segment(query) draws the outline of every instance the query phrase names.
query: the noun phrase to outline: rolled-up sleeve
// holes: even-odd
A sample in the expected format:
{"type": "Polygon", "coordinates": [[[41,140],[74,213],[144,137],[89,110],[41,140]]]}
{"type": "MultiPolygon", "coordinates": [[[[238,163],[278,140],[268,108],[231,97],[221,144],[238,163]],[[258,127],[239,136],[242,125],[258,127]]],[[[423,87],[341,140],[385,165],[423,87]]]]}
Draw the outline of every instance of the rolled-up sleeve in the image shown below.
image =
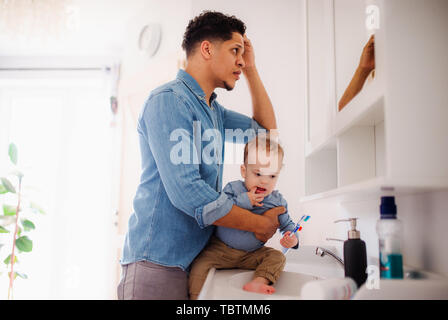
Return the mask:
{"type": "Polygon", "coordinates": [[[247,192],[243,192],[245,193],[238,194],[235,200],[236,205],[240,207],[248,210],[252,210],[253,208],[253,207],[248,196],[248,194],[247,192]]]}
{"type": "Polygon", "coordinates": [[[217,220],[218,220],[224,216],[231,210],[234,203],[231,199],[228,198],[226,194],[222,192],[217,199],[201,207],[200,207],[195,210],[195,215],[200,225],[207,226],[211,225],[217,220]]]}
{"type": "Polygon", "coordinates": [[[224,187],[223,191],[229,198],[233,200],[234,204],[241,208],[249,210],[253,209],[253,207],[248,196],[248,192],[237,192],[233,189],[232,184],[237,183],[239,182],[230,182],[224,187]]]}
{"type": "Polygon", "coordinates": [[[193,155],[196,151],[193,135],[193,114],[186,103],[172,91],[164,91],[149,98],[140,117],[139,128],[140,133],[146,137],[158,169],[159,174],[170,201],[175,207],[194,218],[201,228],[207,227],[228,213],[233,206],[233,202],[224,195],[219,193],[203,180],[200,174],[199,165],[193,161],[193,155]],[[178,149],[185,151],[188,156],[179,161],[178,149]],[[193,150],[192,155],[188,153],[193,150]]]}

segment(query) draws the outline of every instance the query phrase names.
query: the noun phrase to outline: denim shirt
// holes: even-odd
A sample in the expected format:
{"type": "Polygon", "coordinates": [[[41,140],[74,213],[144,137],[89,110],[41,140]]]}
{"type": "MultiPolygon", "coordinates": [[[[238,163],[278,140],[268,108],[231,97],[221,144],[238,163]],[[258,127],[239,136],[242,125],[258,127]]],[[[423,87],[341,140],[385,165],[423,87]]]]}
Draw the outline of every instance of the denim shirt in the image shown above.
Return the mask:
{"type": "MultiPolygon", "coordinates": [[[[283,234],[287,231],[293,231],[295,227],[295,223],[291,219],[288,213],[287,202],[280,193],[276,190],[271,193],[262,200],[263,206],[259,207],[253,207],[248,196],[248,191],[243,181],[239,180],[228,183],[223,190],[236,205],[242,208],[249,210],[253,213],[257,214],[261,214],[270,209],[279,206],[283,206],[286,208],[286,212],[278,216],[279,222],[279,229],[283,234]]],[[[258,249],[264,246],[265,243],[256,238],[253,232],[219,226],[216,229],[216,236],[227,245],[235,249],[242,250],[250,252],[258,249]]],[[[297,244],[296,246],[292,248],[298,248],[297,244]]],[[[294,234],[298,237],[297,233],[294,234]]]]}
{"type": "Polygon", "coordinates": [[[264,130],[256,121],[246,116],[224,108],[216,100],[216,94],[212,93],[209,107],[206,103],[205,94],[195,79],[185,71],[179,70],[176,79],[153,90],[144,105],[138,119],[138,131],[142,164],[141,178],[133,201],[134,211],[130,216],[120,264],[127,264],[143,260],[147,260],[160,265],[178,267],[184,270],[188,270],[189,265],[205,246],[215,228],[212,224],[230,211],[234,203],[225,193],[221,193],[224,156],[224,141],[240,143],[245,143],[254,137],[259,128],[264,130]],[[244,131],[243,139],[224,133],[229,129],[244,131]]]}

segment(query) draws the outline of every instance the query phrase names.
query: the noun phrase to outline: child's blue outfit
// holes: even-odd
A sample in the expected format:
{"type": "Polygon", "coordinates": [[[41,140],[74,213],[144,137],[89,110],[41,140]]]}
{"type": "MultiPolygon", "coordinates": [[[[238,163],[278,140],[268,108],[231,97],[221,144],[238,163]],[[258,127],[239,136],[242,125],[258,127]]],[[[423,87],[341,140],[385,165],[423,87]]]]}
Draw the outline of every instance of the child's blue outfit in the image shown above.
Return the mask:
{"type": "MultiPolygon", "coordinates": [[[[286,208],[286,212],[278,216],[280,226],[279,229],[283,234],[287,231],[293,231],[295,227],[295,223],[291,219],[287,210],[287,202],[278,191],[274,191],[263,199],[261,207],[252,206],[247,193],[248,191],[243,181],[239,180],[228,183],[223,190],[234,202],[239,207],[249,210],[253,213],[262,214],[269,209],[280,206],[284,206],[286,208]]],[[[253,232],[218,226],[215,232],[215,236],[217,237],[227,245],[233,248],[250,252],[261,248],[265,243],[257,239],[253,232]]],[[[298,248],[298,244],[296,246],[292,248],[298,248]]],[[[298,239],[298,235],[296,232],[296,236],[298,239]]]]}

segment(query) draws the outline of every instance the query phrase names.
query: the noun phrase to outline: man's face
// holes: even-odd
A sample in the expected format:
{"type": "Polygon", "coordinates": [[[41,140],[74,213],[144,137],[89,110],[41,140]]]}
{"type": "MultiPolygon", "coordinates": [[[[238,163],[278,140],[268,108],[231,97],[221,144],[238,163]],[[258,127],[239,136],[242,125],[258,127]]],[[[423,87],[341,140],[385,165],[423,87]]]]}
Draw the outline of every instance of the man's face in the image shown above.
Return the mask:
{"type": "Polygon", "coordinates": [[[243,36],[237,32],[233,32],[232,37],[230,40],[219,42],[215,46],[213,59],[211,65],[211,70],[215,77],[215,86],[217,87],[224,88],[230,91],[235,87],[235,83],[239,79],[245,64],[243,57],[244,49],[244,43],[243,36]]]}

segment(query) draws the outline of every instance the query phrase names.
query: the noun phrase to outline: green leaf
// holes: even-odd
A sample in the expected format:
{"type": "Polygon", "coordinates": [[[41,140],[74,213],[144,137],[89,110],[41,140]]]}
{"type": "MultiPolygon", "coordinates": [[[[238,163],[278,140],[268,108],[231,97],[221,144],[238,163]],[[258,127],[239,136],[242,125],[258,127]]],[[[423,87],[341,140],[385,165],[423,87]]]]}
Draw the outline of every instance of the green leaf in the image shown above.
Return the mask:
{"type": "Polygon", "coordinates": [[[4,187],[2,183],[0,185],[0,194],[3,194],[8,192],[8,190],[4,187]]]}
{"type": "Polygon", "coordinates": [[[14,187],[10,181],[6,178],[2,177],[1,180],[2,184],[7,191],[7,192],[16,193],[16,191],[14,187]]]}
{"type": "Polygon", "coordinates": [[[23,219],[25,220],[21,220],[22,226],[23,226],[25,231],[29,231],[33,229],[35,229],[35,227],[34,223],[27,219],[23,219]]]}
{"type": "MultiPolygon", "coordinates": [[[[11,263],[11,253],[4,261],[5,264],[8,265],[11,263]]],[[[14,258],[14,263],[18,263],[17,255],[15,255],[14,258]]]]}
{"type": "Polygon", "coordinates": [[[16,214],[16,207],[8,205],[3,205],[3,211],[5,216],[11,216],[16,214]]]}
{"type": "Polygon", "coordinates": [[[17,165],[18,155],[18,151],[16,145],[14,143],[10,143],[9,148],[9,152],[8,152],[11,162],[12,162],[16,165],[17,165]]]}
{"type": "Polygon", "coordinates": [[[16,245],[19,250],[23,252],[28,252],[32,251],[33,244],[31,240],[26,236],[22,236],[16,240],[16,245]]]}
{"type": "Polygon", "coordinates": [[[0,226],[0,233],[8,233],[11,232],[2,226],[0,226]]]}

